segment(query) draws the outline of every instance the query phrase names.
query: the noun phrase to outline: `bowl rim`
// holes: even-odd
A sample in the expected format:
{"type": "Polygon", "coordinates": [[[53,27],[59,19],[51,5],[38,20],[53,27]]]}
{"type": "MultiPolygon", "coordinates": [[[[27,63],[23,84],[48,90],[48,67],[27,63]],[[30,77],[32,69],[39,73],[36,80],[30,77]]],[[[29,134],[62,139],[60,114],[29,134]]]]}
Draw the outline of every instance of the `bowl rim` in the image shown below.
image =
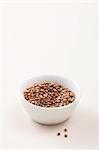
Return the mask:
{"type": "Polygon", "coordinates": [[[37,76],[27,79],[22,83],[21,88],[20,87],[18,94],[19,92],[19,96],[21,99],[22,100],[29,105],[36,108],[44,110],[57,110],[66,108],[70,107],[76,103],[78,100],[79,102],[79,100],[81,96],[80,88],[78,84],[73,80],[69,79],[69,78],[58,75],[39,75],[41,76],[37,76]],[[51,77],[56,78],[54,77],[59,78],[60,78],[64,80],[67,80],[74,84],[76,86],[79,93],[79,94],[78,98],[74,99],[76,100],[71,103],[67,105],[58,107],[43,107],[35,105],[27,101],[24,97],[22,93],[23,89],[22,91],[23,88],[26,84],[27,83],[31,80],[33,80],[37,78],[41,77],[39,78],[44,77],[42,78],[47,77],[51,78],[49,77],[53,78],[51,77]]]}

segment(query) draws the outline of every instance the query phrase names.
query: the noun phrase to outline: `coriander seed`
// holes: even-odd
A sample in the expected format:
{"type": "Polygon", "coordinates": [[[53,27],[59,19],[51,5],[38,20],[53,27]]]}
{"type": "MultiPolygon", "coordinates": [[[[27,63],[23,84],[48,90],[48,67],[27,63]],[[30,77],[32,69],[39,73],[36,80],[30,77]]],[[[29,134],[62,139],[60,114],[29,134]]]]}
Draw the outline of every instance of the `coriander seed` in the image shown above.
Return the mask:
{"type": "Polygon", "coordinates": [[[67,138],[67,134],[65,134],[64,137],[67,138]]]}
{"type": "Polygon", "coordinates": [[[60,136],[60,132],[59,133],[58,131],[57,136],[60,136]]]}

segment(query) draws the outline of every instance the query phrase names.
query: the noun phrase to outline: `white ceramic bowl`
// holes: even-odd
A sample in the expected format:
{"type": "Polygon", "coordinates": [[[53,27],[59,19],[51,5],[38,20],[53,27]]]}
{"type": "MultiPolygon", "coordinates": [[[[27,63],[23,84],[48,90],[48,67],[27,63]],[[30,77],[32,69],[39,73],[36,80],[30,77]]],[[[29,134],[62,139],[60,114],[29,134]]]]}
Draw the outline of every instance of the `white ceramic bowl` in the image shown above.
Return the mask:
{"type": "Polygon", "coordinates": [[[69,118],[73,113],[79,101],[80,97],[80,90],[78,85],[73,81],[63,77],[52,75],[46,75],[48,76],[43,76],[37,77],[30,79],[23,84],[20,90],[20,98],[22,102],[24,105],[24,106],[32,119],[33,120],[39,123],[44,124],[57,124],[62,122],[69,118]],[[32,83],[38,83],[43,81],[50,81],[64,85],[65,85],[71,90],[75,93],[76,96],[75,101],[68,105],[60,107],[52,108],[47,108],[34,105],[30,103],[26,100],[25,101],[24,94],[24,90],[32,85],[34,84],[32,83]]]}

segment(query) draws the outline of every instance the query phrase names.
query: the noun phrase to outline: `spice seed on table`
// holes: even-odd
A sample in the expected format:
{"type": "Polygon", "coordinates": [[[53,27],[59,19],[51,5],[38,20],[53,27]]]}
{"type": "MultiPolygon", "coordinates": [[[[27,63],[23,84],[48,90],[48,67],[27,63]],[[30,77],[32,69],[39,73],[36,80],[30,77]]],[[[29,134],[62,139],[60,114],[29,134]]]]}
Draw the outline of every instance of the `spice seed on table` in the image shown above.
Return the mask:
{"type": "Polygon", "coordinates": [[[34,105],[38,105],[37,106],[50,108],[50,107],[54,108],[52,107],[61,107],[67,105],[68,105],[74,101],[75,99],[75,93],[68,88],[62,85],[50,82],[44,82],[42,83],[38,83],[34,84],[30,87],[25,90],[24,93],[24,98],[29,102],[34,105]]]}
{"type": "Polygon", "coordinates": [[[60,136],[60,132],[59,133],[58,131],[57,136],[60,136]]]}
{"type": "Polygon", "coordinates": [[[67,129],[65,127],[64,132],[67,132],[67,129]]]}
{"type": "Polygon", "coordinates": [[[67,134],[65,134],[64,137],[67,138],[67,134]]]}

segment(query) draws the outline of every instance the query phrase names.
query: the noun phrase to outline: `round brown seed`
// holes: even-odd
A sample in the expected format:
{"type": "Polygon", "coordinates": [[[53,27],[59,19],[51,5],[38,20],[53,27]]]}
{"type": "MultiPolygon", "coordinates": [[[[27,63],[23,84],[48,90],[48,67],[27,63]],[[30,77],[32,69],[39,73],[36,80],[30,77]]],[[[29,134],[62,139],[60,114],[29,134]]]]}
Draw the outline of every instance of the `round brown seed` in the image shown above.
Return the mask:
{"type": "Polygon", "coordinates": [[[64,137],[67,138],[67,134],[65,134],[64,137]]]}
{"type": "Polygon", "coordinates": [[[60,136],[60,132],[59,133],[58,131],[57,136],[60,136]]]}
{"type": "Polygon", "coordinates": [[[65,127],[64,132],[67,132],[67,129],[65,127]]]}

